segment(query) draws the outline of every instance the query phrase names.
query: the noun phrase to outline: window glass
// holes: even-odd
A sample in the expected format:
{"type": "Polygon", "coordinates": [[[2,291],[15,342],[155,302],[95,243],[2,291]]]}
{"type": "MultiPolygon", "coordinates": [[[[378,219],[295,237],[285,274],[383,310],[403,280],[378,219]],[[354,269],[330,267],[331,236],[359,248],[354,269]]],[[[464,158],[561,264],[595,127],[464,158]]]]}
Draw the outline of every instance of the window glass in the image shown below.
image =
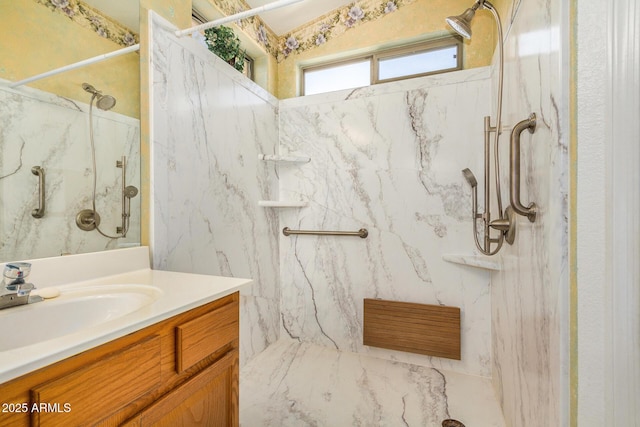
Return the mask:
{"type": "Polygon", "coordinates": [[[371,73],[370,58],[364,60],[338,65],[331,67],[326,67],[309,70],[305,70],[304,75],[304,94],[309,95],[359,87],[371,85],[371,73]]]}
{"type": "Polygon", "coordinates": [[[442,70],[453,69],[457,67],[457,46],[451,46],[445,48],[412,54],[387,58],[379,59],[379,80],[384,80],[421,74],[442,70]]]}
{"type": "Polygon", "coordinates": [[[462,69],[462,41],[456,37],[442,38],[361,55],[344,61],[306,67],[302,71],[302,81],[303,95],[307,95],[366,86],[395,80],[421,76],[429,74],[452,71],[462,69]]]}

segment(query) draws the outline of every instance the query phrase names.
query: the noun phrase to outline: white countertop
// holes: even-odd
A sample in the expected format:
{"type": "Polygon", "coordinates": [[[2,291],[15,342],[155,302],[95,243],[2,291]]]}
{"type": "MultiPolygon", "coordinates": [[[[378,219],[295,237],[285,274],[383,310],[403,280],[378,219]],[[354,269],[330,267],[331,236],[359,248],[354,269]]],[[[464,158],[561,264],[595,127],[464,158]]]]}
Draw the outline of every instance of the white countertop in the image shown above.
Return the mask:
{"type": "MultiPolygon", "coordinates": [[[[77,255],[58,258],[63,265],[59,266],[55,259],[32,260],[32,272],[54,265],[70,276],[69,269],[75,266],[86,272],[71,271],[84,280],[67,283],[57,277],[51,277],[43,285],[42,278],[52,270],[45,273],[41,270],[39,276],[40,282],[33,281],[40,289],[57,285],[60,289],[89,286],[119,284],[132,284],[152,286],[160,290],[158,299],[138,310],[118,318],[53,339],[18,348],[0,352],[0,383],[2,383],[118,338],[181,313],[231,294],[250,284],[250,279],[234,278],[153,270],[148,267],[148,248],[134,248],[94,254],[77,255]],[[101,263],[93,271],[110,272],[118,268],[111,266],[105,270],[105,263],[111,263],[124,257],[130,260],[124,268],[130,271],[121,273],[89,278],[93,262],[101,263]],[[130,270],[143,264],[145,268],[130,270]],[[136,257],[141,262],[129,262],[136,257]]],[[[13,329],[17,334],[23,333],[19,324],[11,324],[10,312],[17,308],[0,309],[0,322],[3,328],[13,329]]],[[[32,309],[36,316],[39,304],[47,304],[47,300],[16,309],[32,309]]]]}

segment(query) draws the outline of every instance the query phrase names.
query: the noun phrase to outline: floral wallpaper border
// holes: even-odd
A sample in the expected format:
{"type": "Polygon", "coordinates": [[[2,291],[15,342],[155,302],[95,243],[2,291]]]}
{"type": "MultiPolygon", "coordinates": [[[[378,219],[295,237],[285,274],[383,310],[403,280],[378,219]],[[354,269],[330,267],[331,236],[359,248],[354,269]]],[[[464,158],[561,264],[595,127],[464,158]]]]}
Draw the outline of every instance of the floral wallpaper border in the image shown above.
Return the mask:
{"type": "Polygon", "coordinates": [[[335,10],[281,37],[277,55],[278,63],[292,54],[298,54],[324,44],[331,39],[342,35],[347,31],[366,22],[382,18],[394,12],[403,6],[414,2],[416,0],[395,0],[391,1],[369,0],[360,0],[349,5],[335,10]]]}
{"type": "MultiPolygon", "coordinates": [[[[281,62],[293,54],[299,54],[319,46],[366,22],[382,18],[404,6],[412,3],[416,0],[359,0],[328,13],[280,37],[275,34],[258,16],[248,18],[235,22],[241,30],[263,47],[265,51],[281,62]]],[[[139,43],[139,36],[117,22],[78,0],[34,0],[35,2],[48,7],[51,11],[63,14],[76,23],[95,32],[102,37],[106,38],[124,47],[139,43]]],[[[208,0],[227,16],[252,8],[243,0],[208,0]]]]}
{"type": "MultiPolygon", "coordinates": [[[[278,62],[282,62],[291,55],[301,53],[322,45],[328,41],[339,36],[363,23],[382,18],[404,6],[412,3],[416,0],[359,0],[328,13],[280,37],[274,34],[259,17],[252,17],[236,23],[245,33],[259,43],[270,54],[276,58],[278,62]]],[[[209,0],[227,16],[252,8],[243,0],[209,0]]]]}
{"type": "MultiPolygon", "coordinates": [[[[263,22],[259,16],[255,16],[234,22],[246,35],[250,37],[263,47],[267,53],[277,58],[278,51],[278,47],[280,43],[279,37],[263,22]]],[[[209,2],[219,9],[225,16],[229,16],[252,8],[243,0],[209,0],[209,2]]]]}
{"type": "Polygon", "coordinates": [[[125,47],[139,43],[139,36],[117,22],[97,11],[79,0],[33,0],[37,3],[47,7],[53,12],[60,13],[66,16],[74,22],[85,28],[91,29],[99,35],[125,47]]]}

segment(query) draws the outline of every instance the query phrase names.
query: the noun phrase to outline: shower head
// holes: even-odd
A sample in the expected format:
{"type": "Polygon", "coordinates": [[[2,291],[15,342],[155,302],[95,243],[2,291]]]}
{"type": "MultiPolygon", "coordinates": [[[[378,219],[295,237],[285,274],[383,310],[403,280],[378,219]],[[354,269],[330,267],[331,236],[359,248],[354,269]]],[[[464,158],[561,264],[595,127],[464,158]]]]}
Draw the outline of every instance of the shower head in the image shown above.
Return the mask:
{"type": "Polygon", "coordinates": [[[466,168],[462,170],[462,172],[464,177],[471,187],[473,188],[477,186],[477,181],[474,175],[470,169],[466,168]]]}
{"type": "Polygon", "coordinates": [[[106,111],[114,107],[116,103],[116,99],[112,96],[108,95],[97,95],[96,98],[97,96],[96,106],[101,109],[105,111],[106,111]]]}
{"type": "Polygon", "coordinates": [[[486,8],[492,7],[487,1],[477,0],[471,8],[469,8],[460,15],[455,16],[451,16],[446,18],[446,22],[458,33],[462,36],[468,39],[471,39],[472,33],[471,26],[471,22],[475,14],[476,10],[482,6],[486,8]]]}
{"type": "Polygon", "coordinates": [[[138,194],[138,189],[134,186],[126,186],[124,190],[124,196],[129,199],[133,198],[134,197],[138,194]]]}
{"type": "Polygon", "coordinates": [[[106,111],[114,107],[116,103],[116,99],[112,96],[108,95],[103,95],[101,92],[91,85],[87,83],[83,83],[82,88],[87,92],[92,94],[92,101],[96,98],[96,106],[102,110],[106,111]]]}

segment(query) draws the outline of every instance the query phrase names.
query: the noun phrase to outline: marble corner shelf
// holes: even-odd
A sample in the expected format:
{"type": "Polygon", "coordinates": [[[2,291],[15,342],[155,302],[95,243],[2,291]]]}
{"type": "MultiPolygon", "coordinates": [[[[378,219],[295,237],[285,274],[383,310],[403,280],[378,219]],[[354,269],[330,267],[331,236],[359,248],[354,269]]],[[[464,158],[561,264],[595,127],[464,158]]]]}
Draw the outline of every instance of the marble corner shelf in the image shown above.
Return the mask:
{"type": "Polygon", "coordinates": [[[468,266],[478,268],[494,271],[500,271],[502,268],[500,263],[495,261],[491,261],[486,257],[478,255],[450,254],[442,254],[442,259],[449,262],[468,266]]]}
{"type": "Polygon", "coordinates": [[[308,206],[308,202],[283,201],[277,201],[261,200],[257,202],[260,207],[271,208],[299,208],[308,206]]]}
{"type": "Polygon", "coordinates": [[[266,154],[258,154],[258,159],[265,161],[271,161],[281,163],[306,163],[310,162],[311,158],[304,156],[285,156],[266,154]]]}

